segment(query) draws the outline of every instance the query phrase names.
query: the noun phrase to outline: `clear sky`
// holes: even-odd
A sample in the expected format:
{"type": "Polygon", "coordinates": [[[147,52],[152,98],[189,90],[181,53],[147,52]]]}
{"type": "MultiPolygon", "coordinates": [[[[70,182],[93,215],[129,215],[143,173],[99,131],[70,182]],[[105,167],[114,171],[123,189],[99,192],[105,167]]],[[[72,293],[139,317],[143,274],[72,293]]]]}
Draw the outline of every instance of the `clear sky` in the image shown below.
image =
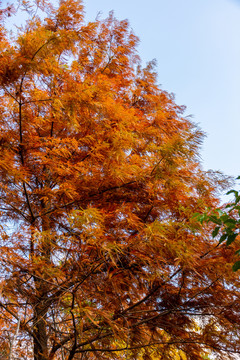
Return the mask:
{"type": "Polygon", "coordinates": [[[144,62],[156,58],[158,65],[159,82],[164,90],[175,93],[177,104],[187,106],[186,115],[192,114],[194,122],[198,123],[207,134],[202,151],[202,156],[204,169],[222,170],[226,175],[240,176],[240,37],[240,0],[150,0],[146,1],[136,0],[84,0],[87,20],[94,20],[97,13],[101,11],[101,18],[107,17],[109,10],[114,10],[115,16],[119,19],[128,18],[133,30],[140,38],[139,53],[144,62]]]}

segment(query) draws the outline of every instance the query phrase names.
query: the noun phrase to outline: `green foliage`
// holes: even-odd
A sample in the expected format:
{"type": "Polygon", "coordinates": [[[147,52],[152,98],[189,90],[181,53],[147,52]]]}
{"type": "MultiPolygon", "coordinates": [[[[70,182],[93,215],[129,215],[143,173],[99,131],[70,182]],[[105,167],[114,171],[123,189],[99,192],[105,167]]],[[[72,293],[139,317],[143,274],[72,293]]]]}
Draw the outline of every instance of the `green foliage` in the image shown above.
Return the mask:
{"type": "MultiPolygon", "coordinates": [[[[235,198],[222,208],[220,208],[214,210],[208,209],[205,213],[201,214],[198,213],[194,215],[202,225],[205,223],[211,223],[217,225],[212,232],[212,237],[217,238],[220,244],[225,242],[227,246],[231,245],[237,238],[240,233],[240,192],[233,190],[227,191],[227,195],[233,194],[235,198]]],[[[234,263],[232,267],[233,271],[236,271],[240,269],[240,262],[239,260],[234,263]]],[[[240,248],[235,253],[236,255],[240,255],[240,248]]],[[[240,179],[240,175],[239,177],[236,179],[240,179]]]]}

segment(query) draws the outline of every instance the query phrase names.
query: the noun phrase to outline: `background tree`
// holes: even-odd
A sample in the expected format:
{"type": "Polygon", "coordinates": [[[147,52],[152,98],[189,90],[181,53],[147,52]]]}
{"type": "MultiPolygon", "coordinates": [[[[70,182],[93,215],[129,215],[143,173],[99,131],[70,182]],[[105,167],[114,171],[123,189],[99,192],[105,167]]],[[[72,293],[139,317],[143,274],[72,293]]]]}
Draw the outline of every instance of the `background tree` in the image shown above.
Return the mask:
{"type": "Polygon", "coordinates": [[[58,7],[46,1],[37,1],[38,13],[31,3],[24,1],[21,5],[30,9],[29,18],[11,42],[3,24],[1,29],[0,80],[1,93],[0,114],[0,176],[1,256],[0,343],[10,357],[14,357],[12,346],[19,359],[49,360],[54,359],[171,359],[175,356],[193,360],[201,359],[212,350],[223,359],[240,352],[239,331],[238,277],[228,269],[232,253],[223,247],[211,252],[215,244],[191,214],[218,203],[213,191],[225,180],[201,171],[198,158],[198,150],[203,134],[183,114],[184,108],[176,105],[173,96],[158,88],[153,62],[142,68],[136,50],[137,38],[129,29],[128,21],[117,21],[111,13],[106,20],[84,24],[82,4],[76,0],[62,0],[58,7]]]}

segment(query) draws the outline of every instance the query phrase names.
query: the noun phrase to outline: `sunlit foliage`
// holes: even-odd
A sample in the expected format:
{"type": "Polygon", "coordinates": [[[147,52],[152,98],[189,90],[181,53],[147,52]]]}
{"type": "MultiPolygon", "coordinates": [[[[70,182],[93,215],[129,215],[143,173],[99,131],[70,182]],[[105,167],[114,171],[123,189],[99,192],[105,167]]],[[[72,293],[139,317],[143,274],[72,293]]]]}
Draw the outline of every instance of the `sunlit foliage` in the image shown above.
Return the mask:
{"type": "Polygon", "coordinates": [[[239,333],[240,329],[239,280],[231,270],[232,252],[222,246],[213,251],[215,243],[192,215],[218,203],[215,192],[222,180],[200,170],[198,153],[203,134],[183,114],[184,108],[176,105],[173,96],[160,89],[157,83],[154,61],[142,68],[136,48],[139,39],[130,31],[128,20],[117,21],[111,13],[107,19],[84,24],[82,3],[77,0],[62,0],[59,5],[40,0],[35,3],[24,1],[19,5],[18,11],[28,10],[26,24],[8,35],[6,18],[2,20],[0,43],[0,191],[1,240],[0,357],[41,360],[102,359],[182,359],[200,360],[212,350],[221,360],[240,351],[239,333]]]}

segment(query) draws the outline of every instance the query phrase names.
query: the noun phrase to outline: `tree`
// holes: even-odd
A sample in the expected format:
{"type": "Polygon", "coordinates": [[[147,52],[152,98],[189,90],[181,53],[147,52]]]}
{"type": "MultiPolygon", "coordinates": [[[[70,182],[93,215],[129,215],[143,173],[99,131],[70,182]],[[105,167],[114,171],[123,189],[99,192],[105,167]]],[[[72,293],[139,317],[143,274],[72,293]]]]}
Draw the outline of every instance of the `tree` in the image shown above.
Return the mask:
{"type": "MultiPolygon", "coordinates": [[[[235,241],[235,246],[239,246],[239,238],[240,218],[239,220],[240,212],[240,193],[233,189],[228,191],[226,195],[234,194],[234,199],[230,201],[226,204],[221,207],[214,209],[208,208],[204,213],[200,214],[196,214],[201,224],[206,223],[211,223],[215,225],[215,226],[212,232],[212,237],[218,240],[217,246],[224,244],[224,246],[230,246],[235,241]]],[[[238,259],[232,266],[233,271],[236,271],[240,269],[240,262],[238,259]]],[[[235,250],[235,255],[240,255],[240,249],[235,250]]],[[[240,180],[240,177],[236,178],[240,180]]]]}
{"type": "Polygon", "coordinates": [[[176,105],[172,96],[158,87],[153,62],[142,68],[136,50],[138,39],[129,29],[128,21],[117,21],[111,13],[106,20],[84,24],[82,4],[76,0],[62,0],[58,7],[46,1],[37,1],[38,12],[30,2],[23,1],[22,5],[31,10],[24,27],[19,28],[14,39],[1,24],[0,84],[1,89],[0,118],[1,129],[0,138],[1,156],[0,160],[1,260],[0,337],[1,346],[10,358],[42,360],[101,359],[161,359],[184,358],[193,360],[201,359],[212,350],[223,358],[240,351],[239,338],[239,306],[237,301],[239,280],[233,272],[229,272],[230,252],[223,247],[211,252],[215,242],[191,215],[195,212],[202,212],[207,205],[218,205],[215,190],[224,180],[201,170],[197,154],[203,135],[183,114],[184,108],[176,105]]]}

